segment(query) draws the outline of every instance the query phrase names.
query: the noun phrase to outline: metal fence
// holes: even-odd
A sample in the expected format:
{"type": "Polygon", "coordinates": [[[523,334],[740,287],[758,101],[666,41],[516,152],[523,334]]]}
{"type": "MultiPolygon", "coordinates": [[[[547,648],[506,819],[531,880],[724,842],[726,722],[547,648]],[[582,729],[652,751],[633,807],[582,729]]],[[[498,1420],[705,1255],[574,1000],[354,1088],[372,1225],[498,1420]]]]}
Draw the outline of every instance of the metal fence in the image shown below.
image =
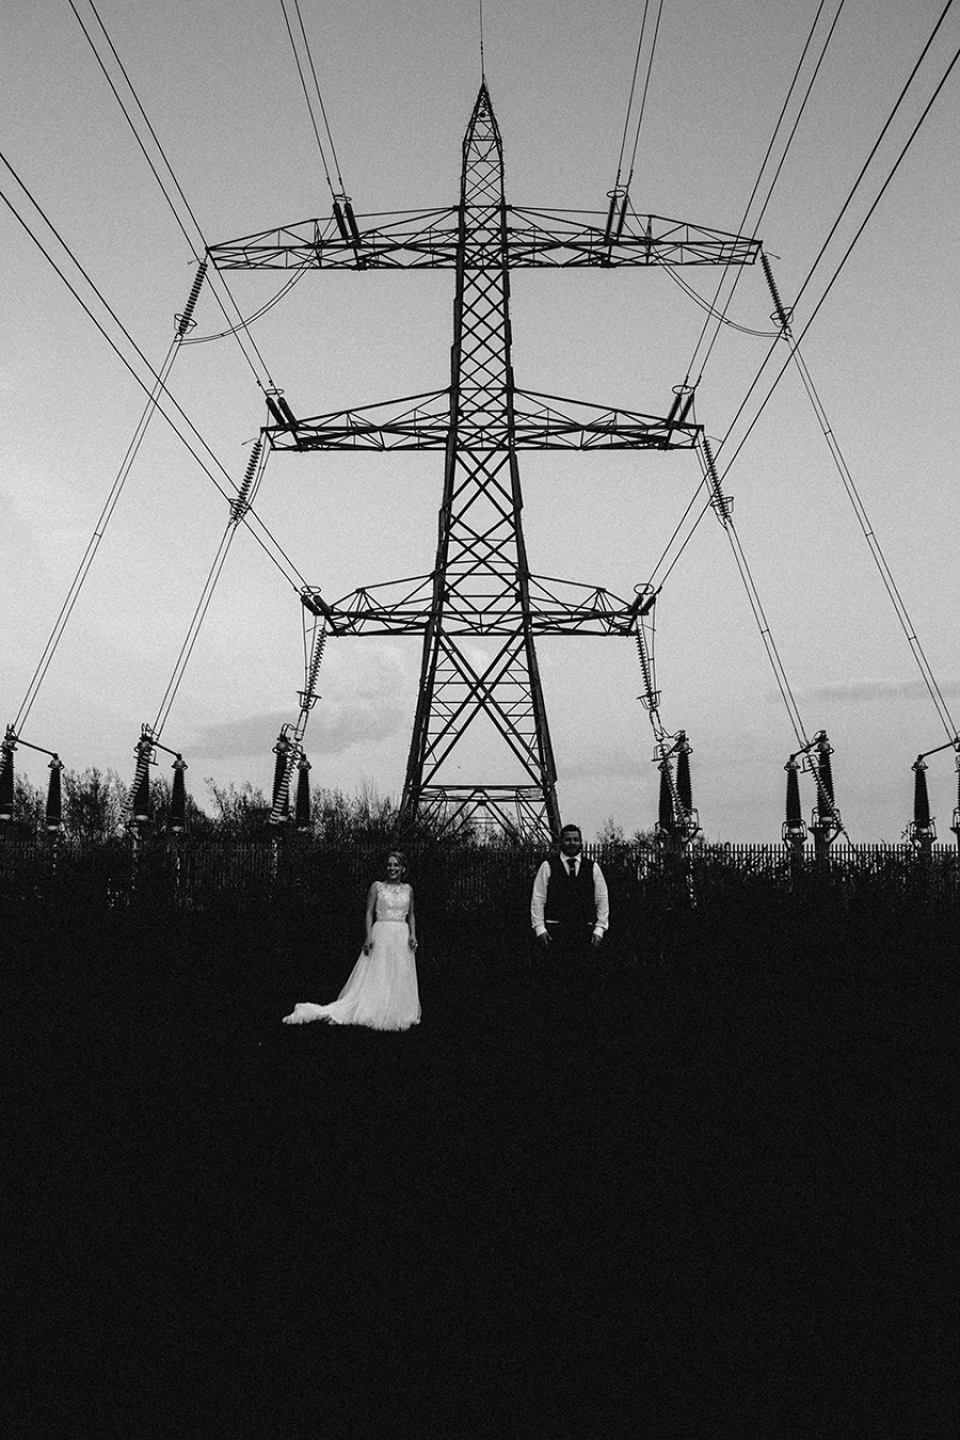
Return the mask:
{"type": "MultiPolygon", "coordinates": [[[[276,840],[238,841],[157,837],[144,844],[120,839],[94,843],[58,838],[12,839],[0,843],[0,897],[8,901],[73,897],[111,906],[146,898],[195,907],[231,897],[238,903],[272,897],[322,903],[332,890],[351,895],[355,903],[382,868],[384,846],[366,844],[328,845],[311,837],[286,835],[276,840]]],[[[960,858],[954,846],[935,846],[926,856],[907,845],[834,846],[826,862],[818,862],[809,850],[800,857],[783,844],[733,844],[697,847],[677,856],[645,844],[631,845],[585,846],[584,854],[600,862],[613,889],[685,890],[693,900],[719,890],[749,889],[758,885],[787,888],[821,886],[854,894],[865,887],[901,891],[922,887],[929,893],[956,897],[960,883],[960,858]]],[[[427,903],[450,909],[482,907],[519,891],[525,895],[543,853],[529,849],[489,846],[453,848],[434,843],[408,849],[411,881],[428,892],[427,903]]]]}

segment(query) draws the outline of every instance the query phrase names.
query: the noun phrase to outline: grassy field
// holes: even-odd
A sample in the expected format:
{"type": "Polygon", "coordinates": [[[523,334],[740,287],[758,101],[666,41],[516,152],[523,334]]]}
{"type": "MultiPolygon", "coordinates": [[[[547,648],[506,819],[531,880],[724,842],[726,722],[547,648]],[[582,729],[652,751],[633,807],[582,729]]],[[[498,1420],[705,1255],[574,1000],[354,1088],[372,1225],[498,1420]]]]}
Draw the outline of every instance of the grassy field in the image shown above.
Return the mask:
{"type": "Polygon", "coordinates": [[[11,1254],[17,1321],[9,1436],[130,1436],[635,1435],[666,1438],[953,1434],[947,1379],[953,1364],[937,1322],[947,1298],[949,1101],[956,1070],[956,902],[896,892],[717,885],[692,904],[682,887],[636,890],[608,945],[582,973],[558,976],[531,953],[523,923],[525,887],[458,909],[423,906],[422,1025],[403,1035],[279,1023],[296,999],[333,999],[360,949],[356,907],[228,896],[198,912],[140,901],[108,910],[84,896],[5,906],[5,951],[19,1242],[11,1254]]]}

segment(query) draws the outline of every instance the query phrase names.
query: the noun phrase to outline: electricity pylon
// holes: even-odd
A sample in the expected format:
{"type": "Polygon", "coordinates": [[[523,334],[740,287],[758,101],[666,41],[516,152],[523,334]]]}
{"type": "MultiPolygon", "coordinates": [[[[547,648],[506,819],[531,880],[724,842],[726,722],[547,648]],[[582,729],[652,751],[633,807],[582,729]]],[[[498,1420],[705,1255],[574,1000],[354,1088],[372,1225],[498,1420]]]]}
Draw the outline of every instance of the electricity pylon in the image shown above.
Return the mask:
{"type": "Polygon", "coordinates": [[[680,392],[666,418],[568,400],[516,388],[511,359],[510,270],[514,268],[753,264],[760,242],[657,217],[628,215],[627,191],[614,190],[607,216],[585,225],[579,213],[512,207],[505,202],[501,138],[484,81],[464,136],[460,203],[445,209],[355,216],[349,196],[337,195],[329,221],[310,220],[210,247],[209,258],[219,269],[454,269],[456,273],[451,374],[448,389],[300,420],[284,398],[267,396],[273,422],[262,431],[273,450],[444,450],[445,469],[435,566],[429,574],[363,587],[331,604],[311,588],[301,598],[332,635],[423,635],[420,687],[402,799],[401,824],[428,814],[448,823],[488,821],[521,837],[543,840],[559,832],[556,772],[535,648],[537,635],[594,634],[640,635],[643,613],[652,598],[640,589],[630,602],[597,587],[533,575],[527,565],[517,451],[528,449],[694,449],[701,429],[689,419],[693,392],[680,392]],[[500,746],[502,770],[498,779],[459,776],[456,759],[483,729],[500,746]],[[479,639],[494,640],[490,653],[480,651],[479,639]]]}

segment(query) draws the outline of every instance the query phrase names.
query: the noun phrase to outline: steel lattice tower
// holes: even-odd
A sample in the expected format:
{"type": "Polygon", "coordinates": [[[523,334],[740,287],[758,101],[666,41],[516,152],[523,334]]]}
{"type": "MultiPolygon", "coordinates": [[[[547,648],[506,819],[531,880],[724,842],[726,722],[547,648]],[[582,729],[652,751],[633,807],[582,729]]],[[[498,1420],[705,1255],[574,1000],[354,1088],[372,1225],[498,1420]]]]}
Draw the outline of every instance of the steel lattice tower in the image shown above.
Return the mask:
{"type": "Polygon", "coordinates": [[[688,421],[693,392],[678,395],[666,419],[517,389],[511,362],[510,269],[520,267],[610,267],[665,264],[751,264],[760,252],[757,241],[651,216],[629,216],[626,192],[614,192],[608,214],[585,226],[579,212],[533,211],[505,203],[502,142],[485,82],[465,132],[459,205],[447,209],[355,217],[349,197],[339,195],[328,222],[310,221],[211,247],[208,258],[220,268],[454,268],[456,277],[450,388],[301,421],[282,397],[267,397],[273,420],[262,432],[272,449],[442,449],[446,454],[435,566],[431,574],[360,588],[331,605],[315,589],[303,593],[303,604],[325,618],[329,634],[423,634],[421,678],[402,801],[403,823],[428,813],[449,820],[487,820],[524,837],[542,839],[559,831],[556,773],[535,649],[535,636],[578,633],[638,635],[647,595],[624,601],[602,588],[537,576],[529,570],[523,534],[518,449],[693,448],[702,437],[698,426],[688,421]],[[477,724],[495,732],[510,772],[495,780],[451,778],[464,736],[477,734],[477,724]],[[476,638],[494,638],[493,654],[478,664],[476,638]]]}
{"type": "Polygon", "coordinates": [[[510,333],[510,279],[500,135],[485,86],[481,91],[464,139],[450,392],[450,423],[432,602],[424,646],[419,697],[404,787],[403,810],[407,815],[451,806],[458,812],[493,811],[522,830],[559,832],[556,774],[535,651],[529,600],[529,574],[522,529],[522,503],[515,440],[510,333]],[[443,783],[443,766],[460,738],[484,713],[492,721],[521,768],[523,780],[494,787],[443,783]],[[478,609],[497,622],[502,642],[483,671],[469,658],[457,629],[478,609]],[[503,449],[485,449],[487,432],[506,436],[503,449]]]}

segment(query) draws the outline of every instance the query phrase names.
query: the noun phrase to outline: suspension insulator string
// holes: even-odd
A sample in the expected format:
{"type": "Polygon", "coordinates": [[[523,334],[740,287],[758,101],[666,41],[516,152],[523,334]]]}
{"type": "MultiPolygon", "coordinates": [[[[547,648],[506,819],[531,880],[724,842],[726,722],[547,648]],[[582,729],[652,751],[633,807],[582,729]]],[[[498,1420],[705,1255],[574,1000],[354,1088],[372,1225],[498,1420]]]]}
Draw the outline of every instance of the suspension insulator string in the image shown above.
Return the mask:
{"type": "Polygon", "coordinates": [[[951,741],[957,736],[957,727],[918,637],[914,626],[868,516],[861,497],[835,435],[791,328],[792,312],[783,307],[767,256],[763,253],[761,261],[775,307],[772,318],[778,324],[781,336],[787,344],[845,490],[909,646],[942,725],[951,741]]]}
{"type": "Polygon", "coordinates": [[[305,716],[317,701],[316,687],[326,642],[327,635],[326,620],[319,629],[314,625],[315,637],[313,648],[313,652],[306,669],[304,690],[300,692],[301,714],[305,716]]]}
{"type": "Polygon", "coordinates": [[[183,312],[175,316],[177,323],[177,335],[182,340],[195,325],[193,314],[207,271],[208,262],[205,258],[199,264],[188,299],[183,312]]]}
{"type": "Polygon", "coordinates": [[[639,697],[646,708],[652,712],[657,709],[659,698],[659,693],[656,689],[652,658],[649,654],[642,631],[642,622],[638,620],[638,627],[636,636],[638,656],[643,681],[644,693],[639,697]]]}
{"type": "Polygon", "coordinates": [[[259,436],[252,448],[242,483],[236,497],[230,507],[230,524],[235,527],[250,509],[253,482],[256,475],[262,449],[262,440],[259,436]]]}

